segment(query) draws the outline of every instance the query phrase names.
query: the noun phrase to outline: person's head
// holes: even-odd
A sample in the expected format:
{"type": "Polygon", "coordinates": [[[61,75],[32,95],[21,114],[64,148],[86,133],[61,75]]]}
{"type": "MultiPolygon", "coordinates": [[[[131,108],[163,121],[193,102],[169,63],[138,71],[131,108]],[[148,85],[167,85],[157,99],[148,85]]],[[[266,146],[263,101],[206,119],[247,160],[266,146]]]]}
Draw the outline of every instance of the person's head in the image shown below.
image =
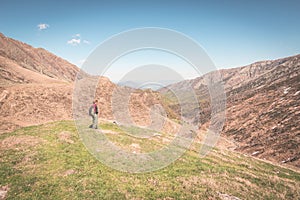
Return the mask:
{"type": "Polygon", "coordinates": [[[94,103],[97,104],[98,102],[98,100],[95,100],[94,103]]]}

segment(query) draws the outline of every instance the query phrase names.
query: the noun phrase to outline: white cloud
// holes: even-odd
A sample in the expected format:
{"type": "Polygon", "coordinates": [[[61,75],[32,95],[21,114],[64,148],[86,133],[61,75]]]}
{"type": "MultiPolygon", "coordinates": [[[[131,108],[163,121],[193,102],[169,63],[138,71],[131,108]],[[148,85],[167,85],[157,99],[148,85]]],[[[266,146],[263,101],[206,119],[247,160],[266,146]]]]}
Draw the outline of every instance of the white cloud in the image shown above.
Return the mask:
{"type": "Polygon", "coordinates": [[[67,40],[67,44],[69,44],[73,46],[75,46],[79,45],[83,43],[84,44],[90,44],[90,41],[83,39],[81,39],[81,34],[78,33],[76,34],[71,37],[73,38],[68,41],[67,40]]]}
{"type": "Polygon", "coordinates": [[[83,43],[86,44],[90,44],[90,41],[86,40],[83,40],[83,43]]]}
{"type": "Polygon", "coordinates": [[[81,43],[81,39],[78,39],[74,38],[66,42],[69,44],[75,46],[79,45],[81,43]]]}
{"type": "Polygon", "coordinates": [[[37,26],[39,30],[43,30],[49,28],[50,26],[50,25],[43,23],[39,24],[37,26]]]}

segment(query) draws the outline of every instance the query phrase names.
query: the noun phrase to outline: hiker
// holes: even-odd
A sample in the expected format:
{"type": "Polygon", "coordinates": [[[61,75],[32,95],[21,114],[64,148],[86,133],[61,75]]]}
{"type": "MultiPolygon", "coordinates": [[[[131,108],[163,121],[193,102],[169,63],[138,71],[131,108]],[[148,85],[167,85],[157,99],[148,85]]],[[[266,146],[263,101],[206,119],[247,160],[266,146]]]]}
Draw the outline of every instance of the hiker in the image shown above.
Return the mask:
{"type": "Polygon", "coordinates": [[[97,103],[98,105],[98,100],[95,100],[91,106],[89,110],[89,114],[92,118],[92,124],[88,127],[96,129],[98,128],[98,108],[97,103]]]}

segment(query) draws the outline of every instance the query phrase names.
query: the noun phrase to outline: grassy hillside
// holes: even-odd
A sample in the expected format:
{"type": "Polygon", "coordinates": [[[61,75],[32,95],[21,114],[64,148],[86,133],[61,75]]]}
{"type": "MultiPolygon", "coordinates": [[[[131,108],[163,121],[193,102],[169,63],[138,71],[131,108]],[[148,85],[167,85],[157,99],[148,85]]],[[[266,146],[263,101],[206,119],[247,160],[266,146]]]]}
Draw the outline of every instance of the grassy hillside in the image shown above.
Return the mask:
{"type": "MultiPolygon", "coordinates": [[[[299,173],[232,152],[215,149],[206,158],[199,158],[196,152],[189,150],[178,160],[165,168],[151,173],[133,174],[116,171],[104,165],[92,156],[85,148],[80,140],[72,121],[61,121],[42,125],[23,128],[11,133],[0,134],[0,189],[3,194],[7,190],[6,199],[13,199],[224,199],[229,195],[244,199],[299,199],[300,177],[299,173]]],[[[133,137],[123,134],[127,131],[136,133],[139,128],[127,128],[120,129],[115,124],[101,124],[106,133],[112,132],[117,134],[107,134],[109,139],[125,147],[129,145],[128,138],[133,137]]],[[[140,147],[146,151],[152,150],[143,138],[138,138],[145,142],[135,141],[140,147]]],[[[152,148],[156,146],[153,143],[152,148]]]]}

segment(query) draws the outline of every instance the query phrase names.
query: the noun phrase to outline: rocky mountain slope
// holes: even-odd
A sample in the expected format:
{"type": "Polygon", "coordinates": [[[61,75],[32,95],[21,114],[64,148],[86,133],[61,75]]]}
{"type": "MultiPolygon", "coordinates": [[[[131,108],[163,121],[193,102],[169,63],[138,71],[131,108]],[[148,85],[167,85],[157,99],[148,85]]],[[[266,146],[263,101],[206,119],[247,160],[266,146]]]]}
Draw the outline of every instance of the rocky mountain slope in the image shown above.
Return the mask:
{"type": "Polygon", "coordinates": [[[75,66],[43,49],[37,49],[19,41],[6,37],[0,33],[0,120],[0,132],[4,132],[11,131],[19,127],[44,123],[49,121],[67,119],[71,118],[72,81],[74,80],[79,69],[75,66]]]}
{"type": "Polygon", "coordinates": [[[78,67],[55,55],[42,48],[34,48],[31,46],[22,42],[9,38],[0,33],[0,50],[1,78],[6,80],[13,81],[13,83],[19,83],[28,82],[25,77],[18,77],[21,76],[11,72],[11,65],[17,65],[21,67],[45,76],[69,82],[74,81],[78,71],[79,71],[78,67]]]}
{"type": "Polygon", "coordinates": [[[20,127],[45,123],[51,121],[60,120],[71,119],[72,91],[72,86],[68,84],[56,83],[51,84],[19,84],[7,86],[0,86],[0,119],[1,123],[0,128],[0,132],[8,132],[20,127]]]}
{"type": "MultiPolygon", "coordinates": [[[[223,79],[227,99],[226,112],[226,122],[222,134],[235,141],[237,146],[236,150],[261,158],[282,163],[287,163],[295,166],[300,167],[300,80],[300,55],[290,57],[276,60],[258,62],[247,66],[231,69],[225,69],[219,71],[223,79]]],[[[186,117],[198,124],[203,128],[208,126],[211,113],[210,103],[211,101],[206,81],[208,78],[213,77],[216,72],[212,72],[193,80],[185,81],[171,85],[167,88],[159,90],[172,102],[172,106],[179,116],[179,105],[169,91],[173,89],[183,92],[188,85],[191,85],[196,91],[198,98],[200,110],[200,120],[193,118],[196,114],[194,113],[186,117]]]]}

